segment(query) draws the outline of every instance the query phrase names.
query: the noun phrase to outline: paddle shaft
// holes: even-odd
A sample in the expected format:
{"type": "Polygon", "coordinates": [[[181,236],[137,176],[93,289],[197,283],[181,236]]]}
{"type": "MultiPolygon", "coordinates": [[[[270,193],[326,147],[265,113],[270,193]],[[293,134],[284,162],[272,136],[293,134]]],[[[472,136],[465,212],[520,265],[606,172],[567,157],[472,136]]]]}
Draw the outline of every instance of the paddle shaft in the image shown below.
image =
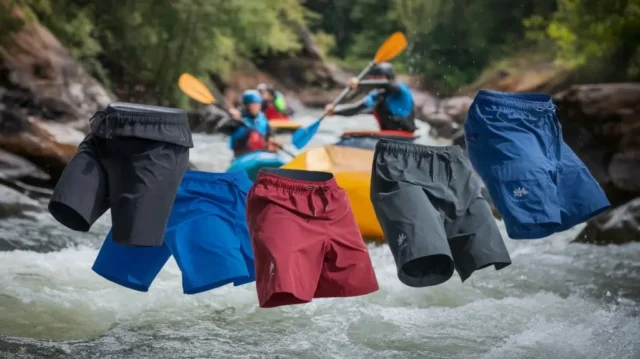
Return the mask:
{"type": "MultiPolygon", "coordinates": [[[[335,106],[339,104],[347,95],[350,91],[351,87],[347,86],[333,102],[332,105],[335,106]]],[[[366,76],[371,69],[376,63],[375,61],[371,61],[361,72],[357,77],[358,82],[359,81],[365,76],[366,76]]],[[[318,121],[319,121],[325,118],[325,117],[329,114],[325,111],[323,115],[320,117],[318,121]]]]}

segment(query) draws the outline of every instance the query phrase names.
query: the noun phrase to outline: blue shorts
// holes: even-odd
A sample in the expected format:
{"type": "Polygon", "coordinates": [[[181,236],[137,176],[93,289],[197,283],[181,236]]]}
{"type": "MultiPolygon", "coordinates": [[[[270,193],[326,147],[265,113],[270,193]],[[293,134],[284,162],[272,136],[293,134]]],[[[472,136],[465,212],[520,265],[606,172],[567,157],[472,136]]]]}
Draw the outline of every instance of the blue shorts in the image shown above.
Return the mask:
{"type": "Polygon", "coordinates": [[[474,168],[482,178],[497,208],[503,216],[508,235],[513,239],[537,239],[568,229],[593,217],[609,208],[610,204],[604,192],[583,163],[562,139],[562,128],[555,114],[555,107],[549,95],[534,93],[509,93],[481,90],[476,96],[467,115],[464,127],[469,157],[474,168]]]}
{"type": "Polygon", "coordinates": [[[187,171],[182,179],[167,226],[163,244],[157,247],[134,247],[121,245],[113,241],[111,231],[107,236],[92,268],[98,274],[108,280],[128,288],[143,292],[147,291],[154,279],[172,254],[182,273],[182,285],[185,294],[195,294],[216,288],[233,282],[236,286],[255,281],[254,258],[246,221],[246,196],[252,184],[245,172],[219,173],[210,173],[194,171],[187,171]]]}

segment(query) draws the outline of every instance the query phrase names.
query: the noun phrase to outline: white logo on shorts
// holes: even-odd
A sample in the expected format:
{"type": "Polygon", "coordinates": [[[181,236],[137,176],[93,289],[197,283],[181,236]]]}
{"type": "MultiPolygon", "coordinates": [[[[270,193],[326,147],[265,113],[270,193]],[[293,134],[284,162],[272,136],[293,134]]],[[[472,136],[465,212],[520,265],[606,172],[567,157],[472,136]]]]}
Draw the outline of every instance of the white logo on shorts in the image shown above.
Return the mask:
{"type": "Polygon", "coordinates": [[[514,189],[513,193],[514,197],[521,197],[526,196],[529,192],[523,187],[518,187],[514,189]]]}
{"type": "Polygon", "coordinates": [[[406,246],[406,240],[407,238],[404,233],[402,233],[398,236],[397,240],[399,249],[400,248],[401,249],[406,246]]]}
{"type": "Polygon", "coordinates": [[[273,261],[271,261],[269,269],[270,276],[272,276],[274,274],[275,264],[273,261]]]}

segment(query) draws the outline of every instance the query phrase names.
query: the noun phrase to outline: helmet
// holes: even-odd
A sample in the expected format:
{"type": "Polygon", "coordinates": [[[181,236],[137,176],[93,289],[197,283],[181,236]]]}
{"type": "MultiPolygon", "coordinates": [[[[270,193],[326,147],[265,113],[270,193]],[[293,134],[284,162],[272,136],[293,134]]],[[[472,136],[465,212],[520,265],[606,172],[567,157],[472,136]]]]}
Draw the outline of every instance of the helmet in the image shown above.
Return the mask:
{"type": "Polygon", "coordinates": [[[261,92],[264,91],[265,91],[269,90],[269,86],[268,85],[264,83],[259,83],[261,84],[257,85],[256,89],[261,92]]]}
{"type": "Polygon", "coordinates": [[[243,92],[242,98],[242,102],[245,106],[246,105],[253,103],[262,103],[262,99],[258,91],[256,90],[247,90],[243,92]]]}
{"type": "Polygon", "coordinates": [[[395,76],[394,70],[392,65],[391,64],[387,62],[382,62],[384,63],[379,63],[373,66],[371,70],[370,70],[368,74],[371,75],[380,75],[384,76],[389,79],[393,79],[395,76]]]}

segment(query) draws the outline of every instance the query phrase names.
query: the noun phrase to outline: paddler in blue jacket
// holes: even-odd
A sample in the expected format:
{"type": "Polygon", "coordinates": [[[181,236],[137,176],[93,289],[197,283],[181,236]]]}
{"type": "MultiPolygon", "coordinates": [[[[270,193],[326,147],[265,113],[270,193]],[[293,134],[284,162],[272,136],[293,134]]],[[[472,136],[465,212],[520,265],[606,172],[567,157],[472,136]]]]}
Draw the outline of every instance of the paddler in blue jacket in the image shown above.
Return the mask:
{"type": "Polygon", "coordinates": [[[417,128],[415,124],[414,102],[412,93],[406,84],[395,81],[395,74],[392,65],[388,63],[379,63],[374,66],[368,74],[365,80],[359,81],[355,78],[351,79],[349,83],[350,87],[355,88],[360,87],[368,89],[372,88],[368,95],[356,103],[351,104],[339,105],[334,108],[332,104],[325,105],[325,109],[329,115],[350,116],[356,115],[364,112],[368,110],[373,110],[373,114],[377,121],[381,130],[389,130],[402,131],[410,133],[414,132],[417,128]]]}
{"type": "Polygon", "coordinates": [[[238,156],[245,153],[260,150],[275,150],[270,140],[271,130],[269,123],[267,119],[261,110],[262,104],[262,99],[258,91],[254,90],[246,90],[242,96],[242,110],[232,109],[229,111],[234,119],[219,126],[218,131],[229,135],[229,146],[234,151],[234,155],[238,156]]]}

